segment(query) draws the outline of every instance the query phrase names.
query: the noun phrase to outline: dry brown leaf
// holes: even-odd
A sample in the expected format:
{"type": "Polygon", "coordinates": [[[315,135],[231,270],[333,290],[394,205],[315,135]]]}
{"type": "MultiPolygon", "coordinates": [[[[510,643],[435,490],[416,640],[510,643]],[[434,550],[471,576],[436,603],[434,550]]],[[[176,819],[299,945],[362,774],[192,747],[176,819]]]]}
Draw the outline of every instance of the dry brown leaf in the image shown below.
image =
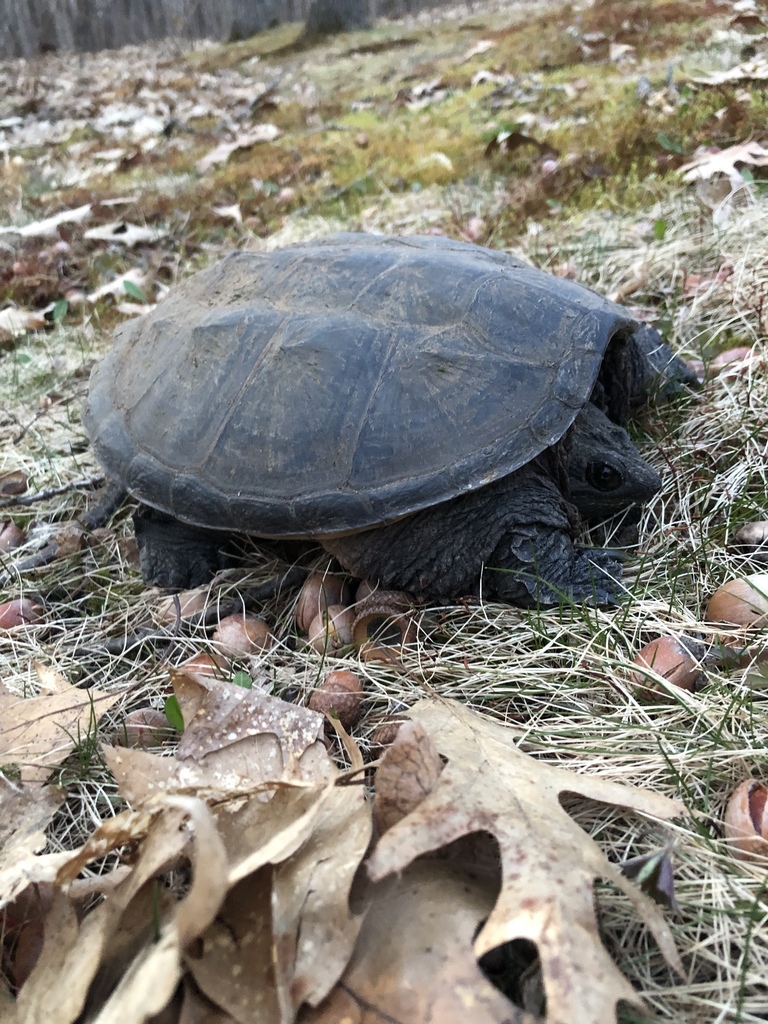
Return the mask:
{"type": "MultiPolygon", "coordinates": [[[[175,810],[157,819],[145,841],[140,858],[129,877],[113,889],[112,893],[86,917],[74,933],[70,915],[60,907],[60,918],[50,918],[46,925],[45,942],[41,957],[18,997],[18,1019],[21,1024],[36,1024],[41,1021],[51,1024],[71,1024],[80,1016],[92,982],[109,954],[109,947],[120,927],[125,910],[146,884],[178,859],[191,838],[190,834],[180,829],[184,815],[175,810]]],[[[71,870],[63,870],[58,882],[62,884],[79,872],[81,863],[75,863],[71,870]]]]}
{"type": "Polygon", "coordinates": [[[23,237],[46,237],[59,238],[59,233],[58,229],[61,224],[81,222],[90,218],[92,211],[91,203],[71,210],[66,210],[40,221],[32,222],[20,227],[8,226],[0,227],[0,234],[17,234],[23,237]]]}
{"type": "Polygon", "coordinates": [[[233,140],[222,143],[199,160],[196,165],[198,173],[203,174],[212,167],[227,162],[232,154],[238,150],[250,148],[257,144],[274,141],[280,134],[280,130],[274,124],[264,123],[256,126],[253,130],[240,134],[233,140]]]}
{"type": "Polygon", "coordinates": [[[240,776],[224,775],[204,764],[184,763],[135,749],[104,747],[103,752],[108,766],[116,779],[120,793],[128,802],[150,806],[165,795],[193,793],[211,798],[215,805],[219,831],[228,853],[230,886],[268,863],[275,863],[294,853],[307,839],[321,810],[322,795],[331,783],[319,787],[304,783],[276,783],[256,785],[240,776]],[[221,781],[232,784],[228,789],[221,781]]]}
{"type": "Polygon", "coordinates": [[[232,220],[237,224],[243,224],[243,217],[240,204],[236,203],[228,206],[213,206],[212,209],[216,215],[224,219],[232,220]]]}
{"type": "Polygon", "coordinates": [[[727,176],[732,183],[741,184],[743,180],[735,165],[740,163],[752,166],[768,166],[768,150],[754,139],[743,143],[739,143],[722,150],[712,151],[710,147],[690,162],[680,167],[678,171],[685,181],[693,182],[720,174],[727,176]]]}
{"type": "Polygon", "coordinates": [[[64,800],[65,796],[64,790],[54,786],[42,788],[35,784],[27,785],[10,781],[7,777],[0,775],[0,906],[4,906],[16,898],[31,882],[44,880],[39,870],[43,866],[50,881],[59,865],[68,854],[56,855],[57,860],[41,859],[37,854],[46,844],[45,829],[64,800]]]}
{"type": "Polygon", "coordinates": [[[80,848],[68,854],[66,862],[61,865],[56,876],[57,885],[65,885],[74,881],[80,873],[91,861],[102,858],[117,848],[144,840],[155,824],[160,812],[157,807],[153,810],[142,809],[136,810],[127,810],[103,821],[80,848]]]}
{"type": "Polygon", "coordinates": [[[128,248],[132,248],[138,244],[154,242],[166,237],[168,233],[167,230],[137,225],[124,221],[116,221],[85,231],[83,237],[87,239],[105,241],[124,245],[128,248]]]}
{"type": "Polygon", "coordinates": [[[668,928],[654,904],[604,857],[596,843],[583,832],[559,804],[559,795],[565,791],[665,819],[686,813],[682,804],[649,791],[626,787],[592,776],[579,776],[536,760],[519,751],[510,730],[454,702],[424,700],[414,707],[409,716],[422,724],[448,762],[431,794],[406,818],[389,830],[380,840],[368,862],[368,874],[375,882],[403,869],[421,855],[440,848],[472,832],[487,831],[497,838],[501,851],[503,886],[495,908],[475,943],[478,957],[514,939],[528,939],[538,946],[547,1001],[549,1024],[570,1024],[579,1019],[595,1024],[615,1024],[615,1004],[622,999],[638,1004],[638,997],[606,952],[600,940],[594,906],[593,888],[595,877],[607,878],[624,892],[654,936],[668,962],[679,972],[682,968],[668,928]]]}
{"type": "Polygon", "coordinates": [[[176,1024],[236,1024],[233,1017],[206,999],[186,977],[184,984],[181,1010],[176,1024]]]}
{"type": "Polygon", "coordinates": [[[9,974],[17,989],[23,985],[37,962],[43,945],[44,931],[44,923],[51,909],[54,899],[55,889],[51,883],[40,883],[29,886],[20,897],[4,908],[2,920],[2,929],[5,942],[5,973],[9,974]]]}
{"type": "MultiPolygon", "coordinates": [[[[300,1024],[375,1024],[470,1024],[539,1024],[538,1019],[515,1008],[506,997],[483,976],[472,949],[474,934],[493,908],[497,892],[497,880],[448,861],[427,859],[411,864],[402,875],[377,885],[350,964],[337,987],[316,1010],[307,1008],[297,1017],[300,1024]]],[[[590,1018],[586,1014],[574,1017],[570,1024],[585,1024],[590,1018]]]]}
{"type": "Polygon", "coordinates": [[[95,687],[84,689],[73,686],[64,680],[59,692],[28,698],[23,698],[8,694],[0,694],[0,763],[20,764],[22,780],[44,782],[50,773],[50,768],[61,763],[75,745],[94,729],[101,715],[121,699],[121,694],[106,694],[95,687]]]}
{"type": "Polygon", "coordinates": [[[159,938],[145,947],[131,964],[102,1010],[93,1024],[141,1024],[154,1014],[160,1012],[170,1000],[182,975],[182,955],[184,950],[208,928],[221,907],[227,893],[227,862],[226,853],[210,810],[202,801],[192,797],[169,796],[166,805],[184,812],[194,830],[195,842],[193,848],[193,883],[185,898],[179,902],[169,921],[163,925],[159,938]]]}
{"type": "Polygon", "coordinates": [[[280,864],[274,871],[272,902],[276,982],[282,1024],[291,1024],[301,1003],[317,1005],[336,983],[350,959],[364,916],[350,912],[349,901],[353,881],[370,842],[372,828],[370,807],[362,785],[341,785],[326,790],[311,833],[294,855],[280,864]]]}
{"type": "Polygon", "coordinates": [[[0,342],[9,341],[30,331],[49,326],[44,316],[38,311],[14,307],[8,307],[0,312],[0,342]]]}
{"type": "Polygon", "coordinates": [[[725,83],[732,83],[748,81],[762,81],[768,79],[768,63],[764,56],[760,55],[755,58],[728,69],[721,71],[714,71],[702,76],[698,76],[691,79],[693,83],[704,85],[721,85],[725,83]]]}
{"type": "Polygon", "coordinates": [[[401,725],[392,744],[388,747],[376,772],[374,817],[378,830],[381,835],[415,809],[434,788],[442,770],[442,762],[434,743],[420,723],[409,721],[401,725]]]}
{"type": "Polygon", "coordinates": [[[352,882],[369,843],[371,829],[370,812],[361,787],[327,785],[321,789],[278,789],[267,803],[254,794],[248,803],[222,804],[217,809],[219,829],[230,858],[229,884],[235,887],[217,921],[204,936],[201,956],[188,960],[188,968],[207,997],[244,1024],[292,1022],[302,1001],[319,1002],[336,982],[349,960],[363,918],[350,914],[348,902],[352,882]],[[254,974],[255,964],[262,964],[267,981],[254,974]],[[272,911],[265,914],[271,895],[272,911]]]}
{"type": "Polygon", "coordinates": [[[497,43],[493,40],[483,39],[476,42],[465,52],[458,62],[460,64],[469,60],[475,56],[483,54],[496,47],[497,43]]]}
{"type": "Polygon", "coordinates": [[[215,1004],[219,1006],[240,1024],[275,1024],[280,1019],[272,960],[272,924],[270,906],[272,883],[272,870],[266,867],[239,882],[229,893],[214,922],[201,937],[200,948],[186,958],[186,965],[200,990],[215,1004]]]}
{"type": "MultiPolygon", "coordinates": [[[[88,998],[90,1019],[105,1024],[127,1024],[142,1021],[161,1010],[171,997],[182,974],[182,950],[210,925],[224,898],[227,886],[227,856],[208,807],[200,800],[171,795],[158,802],[157,817],[142,847],[141,855],[130,876],[114,888],[111,894],[84,919],[77,930],[68,916],[62,919],[61,927],[46,928],[45,944],[39,962],[18,997],[18,1024],[72,1024],[79,1017],[88,998]],[[165,921],[158,922],[159,938],[144,931],[147,941],[136,950],[135,929],[127,928],[128,942],[119,938],[128,909],[147,884],[178,861],[193,836],[193,883],[186,897],[177,904],[165,921]],[[99,985],[100,973],[116,949],[120,978],[116,988],[99,985]],[[125,951],[134,958],[126,965],[125,951]]],[[[115,965],[107,975],[115,977],[115,965]]]]}
{"type": "Polygon", "coordinates": [[[322,740],[324,721],[321,715],[254,690],[250,690],[203,675],[175,670],[170,674],[185,724],[185,729],[177,750],[177,758],[181,761],[204,762],[207,768],[219,771],[222,776],[221,789],[231,788],[225,777],[236,776],[257,783],[293,778],[308,781],[326,780],[331,774],[331,764],[322,740]]]}
{"type": "MultiPolygon", "coordinates": [[[[152,282],[152,275],[139,268],[131,268],[127,272],[97,288],[86,296],[88,302],[94,303],[109,295],[122,298],[129,294],[125,287],[127,283],[143,290],[148,289],[152,282]]],[[[145,311],[151,307],[147,305],[142,307],[145,311]]]]}
{"type": "Polygon", "coordinates": [[[229,862],[228,885],[237,889],[237,899],[229,898],[218,923],[203,937],[203,948],[187,965],[206,996],[240,1022],[272,1021],[279,997],[283,1021],[290,1022],[302,1001],[319,1002],[334,984],[349,960],[362,919],[349,913],[348,900],[352,882],[371,839],[371,813],[362,787],[286,782],[256,786],[236,775],[238,785],[230,791],[215,788],[230,775],[207,770],[205,763],[191,764],[133,749],[105,748],[105,757],[116,778],[122,795],[132,801],[150,801],[180,788],[202,786],[214,800],[217,826],[229,862]],[[263,960],[268,964],[273,996],[260,992],[252,968],[236,984],[231,972],[263,960]],[[252,902],[251,886],[262,885],[268,865],[280,865],[269,874],[274,918],[274,938],[270,918],[264,924],[261,908],[266,903],[262,894],[252,902]],[[253,947],[265,927],[269,929],[263,953],[253,947]]]}

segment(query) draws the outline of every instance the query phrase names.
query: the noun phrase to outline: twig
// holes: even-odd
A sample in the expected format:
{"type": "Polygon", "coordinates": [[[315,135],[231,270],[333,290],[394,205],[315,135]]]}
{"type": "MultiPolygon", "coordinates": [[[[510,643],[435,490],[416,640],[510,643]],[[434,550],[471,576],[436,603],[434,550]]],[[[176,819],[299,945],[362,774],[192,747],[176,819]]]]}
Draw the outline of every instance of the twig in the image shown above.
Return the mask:
{"type": "Polygon", "coordinates": [[[82,488],[92,489],[102,484],[105,479],[103,473],[92,477],[78,479],[56,487],[50,488],[31,494],[10,497],[0,500],[0,509],[17,506],[28,506],[44,500],[82,488]]]}

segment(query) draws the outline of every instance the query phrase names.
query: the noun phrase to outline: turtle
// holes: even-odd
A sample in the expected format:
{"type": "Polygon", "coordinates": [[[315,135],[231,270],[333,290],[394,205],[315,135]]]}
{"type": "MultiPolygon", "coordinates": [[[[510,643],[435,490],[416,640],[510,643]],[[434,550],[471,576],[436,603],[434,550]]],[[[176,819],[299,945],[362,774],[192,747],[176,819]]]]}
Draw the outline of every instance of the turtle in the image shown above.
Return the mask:
{"type": "Polygon", "coordinates": [[[649,398],[652,382],[674,383],[683,365],[652,329],[641,327],[626,310],[584,286],[548,274],[507,253],[440,236],[387,236],[342,233],[269,251],[235,251],[177,285],[153,311],[118,328],[114,346],[92,371],[83,424],[108,477],[142,503],[135,521],[144,580],[174,589],[198,585],[216,573],[229,535],[315,539],[354,576],[379,581],[381,586],[440,599],[476,593],[522,606],[551,606],[563,601],[613,603],[620,591],[621,561],[616,552],[576,545],[581,519],[602,518],[648,501],[660,488],[659,474],[639,455],[625,428],[633,406],[649,398]]]}

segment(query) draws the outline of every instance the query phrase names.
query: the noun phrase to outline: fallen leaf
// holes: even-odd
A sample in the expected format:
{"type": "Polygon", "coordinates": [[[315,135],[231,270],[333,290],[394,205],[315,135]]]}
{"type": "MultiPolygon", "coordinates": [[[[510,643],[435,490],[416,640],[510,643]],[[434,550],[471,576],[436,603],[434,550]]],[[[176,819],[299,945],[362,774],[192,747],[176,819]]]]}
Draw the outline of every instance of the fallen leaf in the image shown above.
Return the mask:
{"type": "Polygon", "coordinates": [[[192,797],[172,796],[165,803],[165,807],[183,812],[193,830],[194,842],[192,849],[192,884],[184,898],[178,902],[160,929],[155,941],[146,944],[127,968],[96,1019],[101,1024],[125,1024],[128,1020],[143,1021],[162,1010],[172,997],[182,975],[184,950],[208,928],[225,900],[227,872],[226,855],[210,811],[203,801],[192,797]]]}
{"type": "Polygon", "coordinates": [[[372,831],[370,806],[362,786],[338,785],[325,791],[310,835],[297,851],[275,868],[273,877],[272,916],[275,980],[283,1021],[293,1020],[302,1002],[317,1005],[335,985],[349,961],[363,921],[363,913],[350,913],[349,902],[354,878],[368,847],[372,831]]]}
{"type": "MultiPolygon", "coordinates": [[[[64,790],[56,786],[42,787],[32,784],[15,783],[0,774],[0,907],[10,903],[25,889],[30,882],[44,879],[36,877],[35,868],[42,863],[37,855],[44,849],[46,842],[45,829],[66,797],[64,790]]],[[[61,860],[50,866],[49,878],[53,878],[61,860]]]]}
{"type": "Polygon", "coordinates": [[[366,866],[373,882],[402,870],[419,856],[479,830],[492,833],[500,844],[503,878],[501,895],[474,945],[478,957],[515,939],[526,939],[537,944],[546,994],[548,1024],[570,1024],[577,1019],[596,1024],[614,1024],[616,1003],[621,999],[641,1006],[633,987],[625,980],[601,943],[594,907],[593,886],[596,877],[608,878],[626,894],[675,970],[682,970],[668,927],[652,902],[625,878],[561,807],[558,797],[564,791],[667,819],[684,813],[684,805],[649,791],[621,786],[593,776],[579,776],[521,753],[510,730],[454,702],[421,701],[410,711],[410,717],[424,726],[442,755],[449,759],[434,789],[416,809],[381,837],[366,866]]]}
{"type": "Polygon", "coordinates": [[[188,977],[184,981],[181,1011],[176,1024],[239,1024],[232,1016],[206,999],[188,977]]]}
{"type": "MultiPolygon", "coordinates": [[[[140,855],[132,871],[79,925],[65,915],[65,935],[55,928],[46,929],[44,951],[18,998],[19,1021],[29,1024],[43,1020],[52,1024],[75,1024],[87,999],[104,1003],[94,1020],[124,1024],[126,1020],[142,1021],[165,1006],[176,987],[182,971],[182,949],[208,927],[222,903],[227,889],[226,855],[209,808],[199,799],[170,795],[157,801],[153,819],[147,828],[140,855]],[[177,862],[191,844],[193,881],[186,897],[175,904],[164,919],[158,918],[148,941],[123,962],[118,985],[97,993],[91,986],[111,956],[130,905],[155,878],[177,862]]],[[[59,876],[62,884],[78,866],[75,858],[59,876]]],[[[132,821],[138,824],[143,818],[134,811],[121,816],[126,826],[132,821]]]]}
{"type": "Polygon", "coordinates": [[[180,761],[204,762],[207,768],[256,783],[283,779],[326,780],[330,772],[330,762],[322,740],[324,721],[322,715],[254,690],[250,690],[200,674],[171,670],[171,680],[184,718],[185,728],[176,755],[180,761]]]}
{"type": "Polygon", "coordinates": [[[71,689],[71,685],[64,675],[51,667],[40,661],[34,661],[33,665],[39,686],[39,696],[43,696],[47,694],[57,694],[66,693],[71,689]]]}
{"type": "Polygon", "coordinates": [[[204,174],[213,167],[227,162],[232,154],[238,150],[251,148],[259,143],[272,142],[280,135],[280,130],[273,124],[265,123],[257,126],[251,131],[237,135],[235,139],[228,142],[223,142],[199,160],[196,166],[199,174],[204,174]]]}
{"type": "Polygon", "coordinates": [[[88,302],[94,303],[109,295],[122,297],[126,295],[126,283],[143,290],[147,288],[151,282],[150,275],[139,268],[132,268],[125,273],[101,286],[86,296],[88,302]]]}
{"type": "Polygon", "coordinates": [[[612,42],[609,45],[609,54],[608,59],[612,62],[620,62],[630,58],[634,58],[635,52],[635,47],[629,44],[624,44],[612,42]]]}
{"type": "Polygon", "coordinates": [[[41,312],[17,307],[8,307],[0,312],[0,342],[8,341],[21,336],[32,330],[37,330],[49,325],[41,312]]]}
{"type": "Polygon", "coordinates": [[[720,174],[726,175],[732,183],[743,184],[743,179],[736,167],[737,162],[753,166],[768,166],[768,150],[756,141],[751,140],[743,143],[739,143],[722,150],[714,150],[709,146],[693,160],[679,168],[678,172],[685,181],[693,182],[720,174]]]}
{"type": "Polygon", "coordinates": [[[128,301],[117,303],[114,307],[116,311],[125,316],[134,317],[144,315],[154,309],[156,304],[142,304],[128,301]]]}
{"type": "Polygon", "coordinates": [[[502,130],[486,145],[485,156],[490,156],[496,152],[510,153],[523,146],[532,145],[541,153],[555,153],[551,146],[541,143],[533,137],[517,130],[513,131],[502,130]]]}
{"type": "Polygon", "coordinates": [[[216,921],[203,933],[194,956],[187,958],[187,968],[201,992],[240,1024],[272,1024],[280,1019],[272,959],[272,918],[270,904],[272,888],[272,870],[267,867],[241,881],[231,889],[217,915],[216,921]]]}
{"type": "Polygon", "coordinates": [[[407,721],[400,726],[391,745],[387,749],[376,772],[374,818],[381,835],[416,808],[434,788],[442,770],[442,762],[433,741],[419,722],[407,721]]]}
{"type": "Polygon", "coordinates": [[[212,209],[215,214],[223,218],[232,220],[238,224],[242,224],[243,218],[240,203],[227,206],[214,206],[212,209]]]}
{"type": "Polygon", "coordinates": [[[137,225],[124,221],[116,221],[85,231],[83,238],[116,243],[132,248],[138,244],[153,242],[160,240],[168,235],[168,230],[137,225]]]}
{"type": "Polygon", "coordinates": [[[762,55],[754,59],[742,63],[729,69],[711,72],[702,76],[693,77],[691,81],[696,84],[708,86],[747,81],[762,81],[768,79],[768,62],[762,55]]]}
{"type": "MultiPolygon", "coordinates": [[[[483,974],[472,949],[475,933],[492,911],[497,892],[496,879],[484,877],[481,873],[447,861],[422,859],[404,869],[401,875],[376,886],[352,959],[338,986],[316,1010],[305,1010],[298,1019],[303,1024],[420,1024],[427,1021],[444,1024],[543,1024],[538,1018],[518,1010],[483,974]]],[[[593,1021],[585,1012],[572,1019],[570,1023],[593,1021]]]]}
{"type": "Polygon", "coordinates": [[[51,883],[37,883],[27,887],[21,895],[3,910],[2,929],[5,942],[5,970],[10,972],[17,990],[22,986],[31,973],[42,951],[44,939],[44,923],[50,912],[56,893],[51,883]]]}
{"type": "Polygon", "coordinates": [[[465,62],[476,56],[487,52],[495,47],[496,43],[491,40],[477,40],[464,54],[460,60],[459,63],[465,62]]]}
{"type": "Polygon", "coordinates": [[[66,684],[62,692],[27,698],[22,698],[12,694],[0,694],[0,763],[20,764],[22,780],[44,782],[50,773],[50,768],[61,763],[77,743],[96,727],[100,716],[121,699],[121,694],[106,694],[95,687],[83,689],[66,684]]]}
{"type": "Polygon", "coordinates": [[[66,210],[40,221],[32,222],[21,227],[9,226],[0,227],[0,234],[17,234],[23,237],[52,237],[57,238],[59,234],[58,229],[61,224],[70,223],[77,223],[89,219],[92,214],[92,208],[91,203],[71,210],[66,210]]]}

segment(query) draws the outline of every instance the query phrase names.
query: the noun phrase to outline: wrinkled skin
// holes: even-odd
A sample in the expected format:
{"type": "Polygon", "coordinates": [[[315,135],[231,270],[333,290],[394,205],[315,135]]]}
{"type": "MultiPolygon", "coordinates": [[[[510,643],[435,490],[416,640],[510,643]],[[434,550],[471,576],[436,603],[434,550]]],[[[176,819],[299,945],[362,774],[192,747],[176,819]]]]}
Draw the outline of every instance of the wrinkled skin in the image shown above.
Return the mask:
{"type": "MultiPolygon", "coordinates": [[[[440,598],[480,592],[518,605],[554,605],[564,600],[602,604],[615,602],[622,564],[608,551],[579,549],[572,543],[582,517],[605,516],[648,500],[660,487],[659,477],[642,459],[623,428],[612,423],[593,404],[587,404],[564,441],[519,470],[479,490],[410,515],[391,524],[339,538],[321,538],[321,544],[355,576],[379,580],[383,586],[440,598]],[[569,490],[574,505],[563,495],[569,490]]],[[[146,581],[172,587],[194,586],[209,579],[223,563],[223,534],[181,524],[166,516],[140,515],[135,522],[143,572],[146,581]]]]}
{"type": "Polygon", "coordinates": [[[602,605],[615,602],[622,563],[609,552],[577,548],[573,542],[581,514],[586,517],[610,515],[635,503],[642,504],[660,489],[661,479],[640,456],[625,431],[590,404],[577,418],[567,443],[566,470],[574,508],[558,487],[553,460],[557,458],[557,447],[516,472],[480,490],[407,517],[391,525],[341,538],[323,540],[324,546],[354,575],[381,581],[385,586],[440,597],[479,592],[522,606],[558,604],[562,599],[602,605]],[[605,490],[589,482],[594,479],[611,485],[605,490]]]}

